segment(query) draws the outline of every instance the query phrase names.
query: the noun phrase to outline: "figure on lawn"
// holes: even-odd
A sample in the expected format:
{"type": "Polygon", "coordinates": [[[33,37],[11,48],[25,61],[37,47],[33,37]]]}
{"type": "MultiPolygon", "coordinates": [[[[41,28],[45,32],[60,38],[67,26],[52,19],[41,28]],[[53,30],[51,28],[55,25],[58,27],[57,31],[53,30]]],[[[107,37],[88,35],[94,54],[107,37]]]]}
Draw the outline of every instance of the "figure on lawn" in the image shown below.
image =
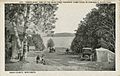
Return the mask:
{"type": "Polygon", "coordinates": [[[67,55],[69,53],[69,49],[67,47],[66,51],[67,55]]]}
{"type": "Polygon", "coordinates": [[[38,63],[40,59],[40,58],[39,54],[36,58],[36,63],[38,63]]]}
{"type": "Polygon", "coordinates": [[[49,54],[50,53],[56,52],[55,51],[55,49],[54,48],[50,48],[49,54]]]}
{"type": "Polygon", "coordinates": [[[36,62],[37,64],[40,63],[44,65],[46,64],[44,56],[45,58],[45,55],[43,54],[40,56],[38,55],[36,58],[36,62]]]}

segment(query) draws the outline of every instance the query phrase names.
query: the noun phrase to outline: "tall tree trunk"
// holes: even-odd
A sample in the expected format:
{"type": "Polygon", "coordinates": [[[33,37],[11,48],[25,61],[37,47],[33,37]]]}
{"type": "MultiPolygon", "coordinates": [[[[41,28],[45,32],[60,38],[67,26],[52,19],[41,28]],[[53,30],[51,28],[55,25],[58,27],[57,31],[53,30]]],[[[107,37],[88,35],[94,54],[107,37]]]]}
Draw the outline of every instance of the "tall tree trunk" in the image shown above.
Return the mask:
{"type": "Polygon", "coordinates": [[[24,26],[23,39],[22,44],[23,42],[22,46],[23,54],[22,54],[24,58],[23,58],[24,60],[27,56],[27,32],[26,34],[27,25],[29,18],[30,9],[30,5],[28,5],[30,4],[26,5],[26,13],[24,19],[24,26]]]}
{"type": "Polygon", "coordinates": [[[13,40],[12,43],[13,48],[12,49],[12,58],[16,58],[17,55],[18,57],[18,53],[20,50],[19,49],[21,48],[21,44],[20,40],[17,29],[15,22],[12,22],[13,27],[15,35],[12,40],[13,40]]]}

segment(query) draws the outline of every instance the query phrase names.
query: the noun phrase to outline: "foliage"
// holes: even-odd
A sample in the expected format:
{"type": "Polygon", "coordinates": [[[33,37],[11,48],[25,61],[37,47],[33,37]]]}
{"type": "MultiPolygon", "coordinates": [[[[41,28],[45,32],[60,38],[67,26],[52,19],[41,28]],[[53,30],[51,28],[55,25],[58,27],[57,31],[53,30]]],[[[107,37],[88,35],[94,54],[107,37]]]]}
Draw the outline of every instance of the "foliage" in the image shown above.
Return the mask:
{"type": "MultiPolygon", "coordinates": [[[[49,31],[53,29],[54,28],[56,27],[53,24],[56,22],[57,18],[55,18],[55,14],[54,14],[57,9],[57,5],[55,4],[5,4],[5,26],[7,26],[6,28],[9,29],[8,27],[11,27],[14,31],[14,33],[12,33],[15,37],[17,41],[17,43],[19,50],[20,48],[24,49],[20,46],[22,46],[25,44],[21,44],[20,40],[19,33],[17,32],[22,31],[22,36],[23,36],[22,38],[24,39],[20,39],[23,41],[25,40],[25,34],[27,37],[27,31],[25,30],[29,29],[33,30],[34,29],[38,29],[33,31],[33,35],[34,34],[35,34],[34,32],[38,32],[40,31],[44,32],[49,30],[49,31]],[[19,28],[17,27],[22,26],[23,30],[19,30],[19,28]],[[8,26],[10,25],[11,25],[13,26],[8,26]],[[32,26],[32,28],[29,27],[32,26]],[[6,22],[8,21],[9,23],[6,22]]],[[[10,34],[11,32],[10,30],[10,32],[6,34],[7,35],[12,35],[10,34]]],[[[6,41],[5,45],[6,44],[8,43],[6,41]]],[[[42,47],[38,47],[39,49],[42,47]]],[[[43,45],[42,50],[44,47],[43,45]]],[[[6,45],[7,48],[8,45],[6,45]]],[[[41,39],[40,40],[41,42],[41,39]]]]}
{"type": "Polygon", "coordinates": [[[7,29],[5,29],[5,35],[6,33],[5,38],[5,56],[6,60],[4,61],[8,61],[11,57],[12,53],[12,49],[11,46],[12,48],[11,44],[12,46],[11,38],[12,40],[12,35],[10,35],[10,31],[7,29]]]}
{"type": "Polygon", "coordinates": [[[108,49],[114,52],[115,52],[115,4],[98,4],[95,6],[99,7],[97,8],[92,9],[92,11],[86,15],[86,17],[82,20],[84,21],[81,21],[78,28],[76,32],[76,36],[73,41],[71,45],[71,49],[75,52],[83,52],[81,51],[83,47],[92,47],[93,49],[101,47],[108,49]]]}
{"type": "Polygon", "coordinates": [[[52,33],[52,29],[56,28],[55,27],[54,23],[56,22],[57,18],[56,19],[55,15],[56,17],[55,12],[57,9],[57,4],[37,4],[32,6],[31,7],[32,12],[31,15],[32,17],[30,21],[34,23],[35,24],[34,29],[35,27],[35,32],[39,32],[37,33],[41,32],[48,33],[46,34],[52,33]]]}
{"type": "Polygon", "coordinates": [[[54,43],[52,39],[50,38],[47,42],[47,47],[50,48],[54,47],[54,43]]]}
{"type": "Polygon", "coordinates": [[[32,37],[28,39],[28,42],[29,46],[35,46],[36,50],[38,51],[42,51],[46,48],[45,47],[43,43],[43,41],[40,35],[38,34],[34,34],[36,35],[32,35],[32,37]]]}

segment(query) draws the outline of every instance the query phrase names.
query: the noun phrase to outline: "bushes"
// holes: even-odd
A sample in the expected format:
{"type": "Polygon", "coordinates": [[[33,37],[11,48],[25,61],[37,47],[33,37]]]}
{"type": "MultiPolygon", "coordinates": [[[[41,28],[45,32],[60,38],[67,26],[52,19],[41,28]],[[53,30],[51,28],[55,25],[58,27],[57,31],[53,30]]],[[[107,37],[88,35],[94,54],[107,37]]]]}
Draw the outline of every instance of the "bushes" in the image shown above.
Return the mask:
{"type": "Polygon", "coordinates": [[[28,39],[30,40],[28,42],[30,47],[31,46],[35,46],[35,47],[37,51],[41,51],[45,49],[45,47],[43,43],[43,41],[40,35],[36,34],[31,36],[33,37],[28,39]]]}

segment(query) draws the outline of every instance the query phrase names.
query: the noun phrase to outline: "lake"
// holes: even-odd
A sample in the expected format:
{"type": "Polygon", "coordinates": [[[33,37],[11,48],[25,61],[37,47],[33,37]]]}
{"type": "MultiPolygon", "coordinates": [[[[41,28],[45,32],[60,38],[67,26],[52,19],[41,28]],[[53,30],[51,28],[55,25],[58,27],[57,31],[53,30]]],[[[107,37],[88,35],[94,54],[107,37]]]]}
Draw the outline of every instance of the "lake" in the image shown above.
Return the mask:
{"type": "Polygon", "coordinates": [[[51,38],[53,39],[55,46],[55,47],[59,47],[68,48],[71,46],[71,42],[73,41],[74,37],[41,37],[43,38],[43,42],[45,46],[47,45],[47,41],[51,38]]]}

